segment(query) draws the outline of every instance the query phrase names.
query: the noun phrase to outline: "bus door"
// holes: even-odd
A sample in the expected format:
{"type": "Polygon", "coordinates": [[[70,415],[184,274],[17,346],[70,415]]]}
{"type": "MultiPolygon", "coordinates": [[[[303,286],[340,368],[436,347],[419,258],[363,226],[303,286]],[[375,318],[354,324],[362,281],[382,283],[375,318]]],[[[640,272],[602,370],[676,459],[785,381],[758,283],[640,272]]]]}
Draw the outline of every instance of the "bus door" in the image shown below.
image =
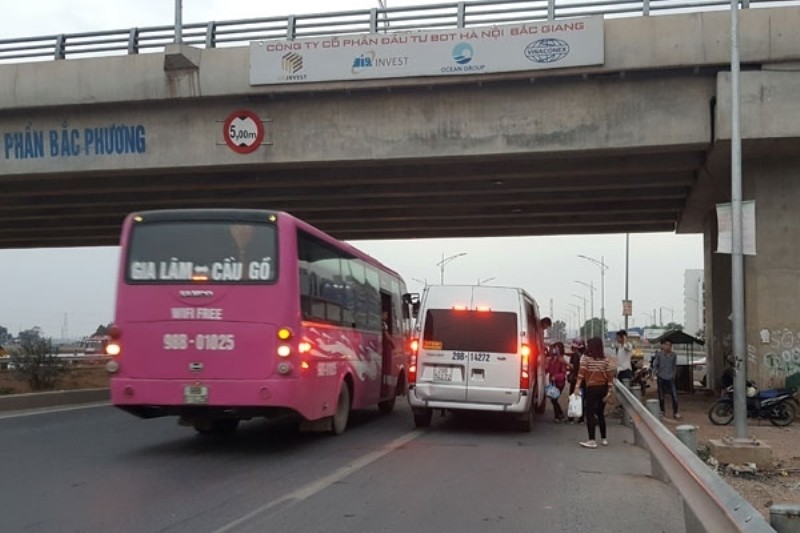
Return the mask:
{"type": "Polygon", "coordinates": [[[382,363],[381,396],[383,398],[387,397],[394,389],[396,378],[393,380],[394,370],[395,334],[396,334],[394,310],[393,305],[392,298],[389,293],[381,291],[382,330],[381,341],[381,359],[382,363]]]}

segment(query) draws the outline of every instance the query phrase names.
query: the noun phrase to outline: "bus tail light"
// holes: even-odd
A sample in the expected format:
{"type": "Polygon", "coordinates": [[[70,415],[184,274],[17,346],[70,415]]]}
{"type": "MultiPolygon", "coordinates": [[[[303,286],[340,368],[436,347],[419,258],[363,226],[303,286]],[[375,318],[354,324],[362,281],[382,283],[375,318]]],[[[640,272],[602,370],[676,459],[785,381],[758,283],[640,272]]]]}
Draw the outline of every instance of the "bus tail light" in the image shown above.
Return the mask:
{"type": "Polygon", "coordinates": [[[520,389],[527,390],[530,386],[530,360],[531,350],[529,346],[525,344],[523,344],[520,349],[520,389]]]}
{"type": "Polygon", "coordinates": [[[107,345],[105,350],[108,355],[115,356],[119,355],[121,352],[121,346],[118,341],[110,341],[107,345]]]}
{"type": "Polygon", "coordinates": [[[293,335],[293,334],[290,328],[286,327],[282,327],[278,329],[277,334],[279,340],[283,341],[287,341],[291,339],[293,335]]]}
{"type": "Polygon", "coordinates": [[[409,384],[415,384],[417,377],[417,369],[418,355],[419,343],[418,339],[413,339],[410,344],[411,352],[409,360],[409,365],[407,374],[407,380],[409,384]]]}
{"type": "Polygon", "coordinates": [[[311,343],[307,341],[303,341],[298,344],[298,350],[300,354],[303,354],[308,353],[311,351],[312,347],[311,343]]]}

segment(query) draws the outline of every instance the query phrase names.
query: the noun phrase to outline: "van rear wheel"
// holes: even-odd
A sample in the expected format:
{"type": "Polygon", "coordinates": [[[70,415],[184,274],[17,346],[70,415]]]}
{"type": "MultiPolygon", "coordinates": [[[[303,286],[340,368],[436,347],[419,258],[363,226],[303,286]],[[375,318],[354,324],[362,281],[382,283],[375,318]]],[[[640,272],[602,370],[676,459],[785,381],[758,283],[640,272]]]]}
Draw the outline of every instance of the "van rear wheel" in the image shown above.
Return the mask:
{"type": "Polygon", "coordinates": [[[419,428],[425,427],[429,427],[431,423],[433,414],[432,410],[428,408],[423,408],[421,409],[415,409],[413,412],[415,426],[419,428]]]}
{"type": "Polygon", "coordinates": [[[517,421],[517,429],[522,432],[531,432],[532,428],[533,409],[532,408],[527,411],[518,415],[517,421]]]}

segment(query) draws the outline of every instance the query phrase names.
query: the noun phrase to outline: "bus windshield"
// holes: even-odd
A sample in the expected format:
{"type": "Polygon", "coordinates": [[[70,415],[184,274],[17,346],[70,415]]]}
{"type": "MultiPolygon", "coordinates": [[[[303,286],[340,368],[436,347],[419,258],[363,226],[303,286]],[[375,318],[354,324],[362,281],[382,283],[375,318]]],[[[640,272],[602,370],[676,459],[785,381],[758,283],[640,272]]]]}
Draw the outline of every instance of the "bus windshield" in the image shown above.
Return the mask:
{"type": "Polygon", "coordinates": [[[126,263],[126,282],[131,283],[171,283],[204,282],[232,284],[241,283],[273,283],[277,276],[277,254],[275,225],[267,223],[212,221],[158,221],[133,225],[126,263]]]}

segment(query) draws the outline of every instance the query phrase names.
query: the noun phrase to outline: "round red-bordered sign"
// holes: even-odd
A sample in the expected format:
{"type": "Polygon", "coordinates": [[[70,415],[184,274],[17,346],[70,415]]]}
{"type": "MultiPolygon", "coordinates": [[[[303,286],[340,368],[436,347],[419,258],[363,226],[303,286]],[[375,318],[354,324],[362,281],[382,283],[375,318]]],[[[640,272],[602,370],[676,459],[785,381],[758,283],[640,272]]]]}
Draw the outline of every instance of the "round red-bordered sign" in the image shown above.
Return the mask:
{"type": "Polygon", "coordinates": [[[223,130],[223,135],[228,146],[237,153],[244,154],[250,153],[256,150],[262,143],[264,136],[264,127],[258,115],[248,110],[237,110],[229,115],[224,123],[223,130]]]}

